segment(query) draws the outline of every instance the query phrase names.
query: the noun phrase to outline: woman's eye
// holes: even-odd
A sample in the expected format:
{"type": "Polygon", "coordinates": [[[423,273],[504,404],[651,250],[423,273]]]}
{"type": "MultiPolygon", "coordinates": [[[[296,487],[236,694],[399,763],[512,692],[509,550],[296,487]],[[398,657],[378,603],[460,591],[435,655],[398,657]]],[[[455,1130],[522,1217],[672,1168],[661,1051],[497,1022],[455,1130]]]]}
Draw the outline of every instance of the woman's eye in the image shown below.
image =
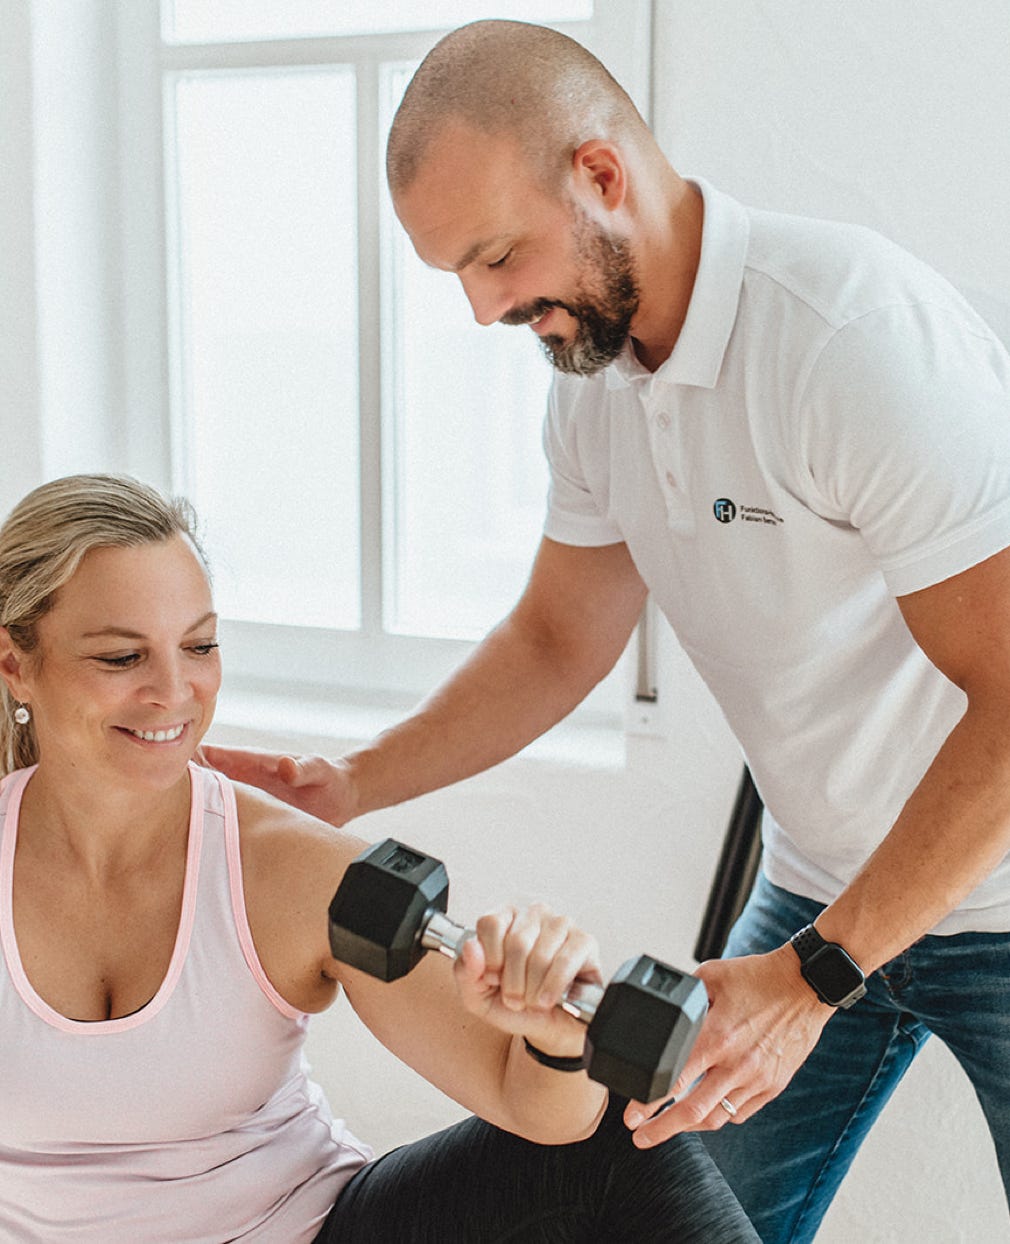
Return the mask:
{"type": "Polygon", "coordinates": [[[126,668],[136,663],[139,659],[139,654],[135,653],[112,657],[100,656],[95,659],[106,665],[116,668],[126,668]]]}
{"type": "Polygon", "coordinates": [[[219,648],[218,642],[214,641],[208,641],[208,642],[195,645],[190,650],[200,656],[204,656],[208,655],[215,650],[219,648]]]}

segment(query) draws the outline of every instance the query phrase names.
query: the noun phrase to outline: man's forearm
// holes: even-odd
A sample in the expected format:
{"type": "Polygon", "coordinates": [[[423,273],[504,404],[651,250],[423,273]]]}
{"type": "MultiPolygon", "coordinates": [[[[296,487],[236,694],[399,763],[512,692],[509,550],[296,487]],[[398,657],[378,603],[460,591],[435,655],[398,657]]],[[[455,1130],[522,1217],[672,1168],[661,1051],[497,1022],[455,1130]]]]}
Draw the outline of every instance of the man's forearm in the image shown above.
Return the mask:
{"type": "Polygon", "coordinates": [[[412,714],[342,760],[350,767],[356,796],[355,815],[395,804],[472,776],[513,755],[567,715],[585,697],[606,670],[526,635],[512,616],[492,632],[454,673],[424,700],[412,714]]]}
{"type": "Polygon", "coordinates": [[[989,874],[1010,849],[1010,735],[1007,731],[1004,706],[995,695],[984,706],[972,705],[947,739],[889,833],[852,882],[816,922],[823,937],[840,942],[868,974],[907,948],[948,915],[989,874]]]}

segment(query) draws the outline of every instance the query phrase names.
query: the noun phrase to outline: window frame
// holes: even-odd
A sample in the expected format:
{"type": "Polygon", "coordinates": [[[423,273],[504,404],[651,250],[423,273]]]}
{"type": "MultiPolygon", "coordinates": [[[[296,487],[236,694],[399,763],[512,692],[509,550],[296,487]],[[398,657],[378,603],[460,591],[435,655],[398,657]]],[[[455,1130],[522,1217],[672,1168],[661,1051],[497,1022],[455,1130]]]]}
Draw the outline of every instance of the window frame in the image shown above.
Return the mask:
{"type": "MultiPolygon", "coordinates": [[[[206,44],[162,43],[159,0],[134,0],[117,5],[121,172],[123,324],[122,350],[126,468],[168,490],[187,491],[183,419],[175,419],[183,373],[179,326],[171,308],[181,275],[171,261],[170,232],[175,203],[167,164],[169,141],[166,91],[175,74],[354,64],[357,77],[358,211],[358,272],[375,274],[374,279],[359,279],[358,312],[361,627],[353,632],[224,620],[221,628],[230,684],[244,688],[302,689],[339,696],[413,697],[430,689],[473,651],[473,642],[395,634],[383,627],[384,547],[383,457],[388,451],[388,430],[382,425],[383,387],[388,381],[380,256],[382,196],[386,194],[379,134],[381,64],[418,61],[446,30],[362,36],[325,36],[206,44]]],[[[557,23],[557,27],[597,50],[612,69],[648,119],[650,113],[652,0],[597,0],[593,22],[557,23]]],[[[589,713],[615,722],[624,711],[624,673],[619,685],[594,694],[589,713]]]]}

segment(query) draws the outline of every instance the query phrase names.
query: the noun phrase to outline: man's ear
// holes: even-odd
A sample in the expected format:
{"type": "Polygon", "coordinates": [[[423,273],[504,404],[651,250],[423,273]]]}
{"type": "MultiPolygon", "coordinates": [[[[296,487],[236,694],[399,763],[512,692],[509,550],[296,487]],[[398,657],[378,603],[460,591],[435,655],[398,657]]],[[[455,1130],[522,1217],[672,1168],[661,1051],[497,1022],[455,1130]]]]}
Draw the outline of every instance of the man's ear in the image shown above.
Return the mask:
{"type": "Polygon", "coordinates": [[[587,196],[600,207],[611,212],[618,210],[625,202],[628,190],[626,162],[619,147],[613,143],[602,139],[590,139],[580,145],[572,155],[572,170],[575,193],[587,196]]]}
{"type": "Polygon", "coordinates": [[[20,701],[27,698],[27,690],[22,675],[24,656],[14,643],[7,629],[0,626],[0,675],[13,697],[20,701]]]}

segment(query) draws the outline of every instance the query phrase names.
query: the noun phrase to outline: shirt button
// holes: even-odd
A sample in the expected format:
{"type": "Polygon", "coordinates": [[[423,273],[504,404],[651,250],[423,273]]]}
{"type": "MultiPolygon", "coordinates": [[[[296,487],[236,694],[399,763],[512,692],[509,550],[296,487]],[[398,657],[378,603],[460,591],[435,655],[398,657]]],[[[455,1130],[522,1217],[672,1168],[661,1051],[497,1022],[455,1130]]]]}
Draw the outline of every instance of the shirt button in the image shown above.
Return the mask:
{"type": "Polygon", "coordinates": [[[672,472],[668,470],[666,473],[666,480],[670,488],[672,489],[676,488],[676,480],[672,472]]]}
{"type": "Polygon", "coordinates": [[[663,411],[657,417],[657,422],[660,428],[664,430],[664,431],[669,429],[671,425],[671,417],[667,412],[663,411]]]}

